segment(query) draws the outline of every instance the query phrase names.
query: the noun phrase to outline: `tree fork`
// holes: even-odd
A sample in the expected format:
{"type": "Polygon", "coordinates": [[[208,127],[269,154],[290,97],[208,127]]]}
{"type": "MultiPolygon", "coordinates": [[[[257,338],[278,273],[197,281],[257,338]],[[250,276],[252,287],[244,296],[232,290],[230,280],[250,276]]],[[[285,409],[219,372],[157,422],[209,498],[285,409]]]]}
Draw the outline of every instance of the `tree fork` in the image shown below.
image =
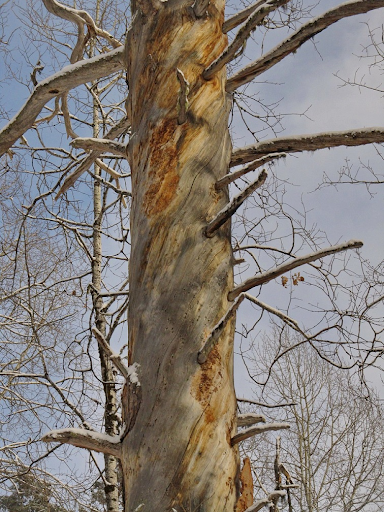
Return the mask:
{"type": "Polygon", "coordinates": [[[144,370],[140,375],[142,398],[134,426],[122,442],[122,465],[125,478],[125,512],[132,512],[143,504],[142,511],[198,510],[202,512],[233,512],[238,495],[239,458],[237,448],[231,446],[231,439],[236,433],[236,403],[233,380],[233,352],[234,318],[228,321],[204,363],[198,364],[197,357],[201,344],[232,305],[226,297],[233,286],[233,260],[228,223],[220,228],[211,240],[202,233],[206,225],[229,201],[227,188],[218,191],[214,184],[227,173],[231,152],[231,144],[228,129],[230,98],[225,90],[225,68],[206,81],[202,78],[203,70],[226,49],[227,38],[222,32],[224,17],[224,0],[212,0],[207,7],[203,17],[197,18],[191,7],[183,6],[183,2],[164,3],[154,14],[137,9],[127,41],[127,69],[130,88],[127,107],[132,126],[132,135],[127,151],[132,174],[131,234],[129,326],[129,364],[136,361],[144,370]],[[188,110],[180,120],[180,78],[188,84],[188,110]]]}

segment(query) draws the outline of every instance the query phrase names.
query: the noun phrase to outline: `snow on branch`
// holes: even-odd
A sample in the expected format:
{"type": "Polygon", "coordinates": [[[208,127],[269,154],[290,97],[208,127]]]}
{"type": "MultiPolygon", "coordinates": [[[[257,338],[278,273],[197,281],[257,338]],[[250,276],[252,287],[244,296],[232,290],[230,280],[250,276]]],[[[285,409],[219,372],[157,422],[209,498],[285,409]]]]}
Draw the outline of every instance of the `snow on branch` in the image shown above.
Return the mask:
{"type": "Polygon", "coordinates": [[[286,493],[286,491],[280,490],[276,490],[269,494],[268,497],[262,499],[255,502],[252,506],[247,508],[244,512],[256,512],[260,511],[263,507],[269,506],[274,503],[276,499],[285,497],[286,493]]]}
{"type": "Polygon", "coordinates": [[[263,169],[256,180],[246,187],[242,192],[237,195],[212,219],[207,226],[204,231],[205,235],[209,238],[213,237],[215,233],[224,223],[228,221],[231,216],[235,213],[245,200],[257,189],[261,187],[264,183],[268,175],[267,171],[263,169]]]}
{"type": "Polygon", "coordinates": [[[106,76],[122,69],[123,65],[123,59],[124,47],[120,47],[116,49],[104,54],[66,66],[61,70],[42,81],[37,85],[29,98],[24,105],[16,115],[0,132],[0,156],[4,154],[16,141],[20,137],[32,126],[41,110],[48,101],[80,85],[106,76]]]}
{"type": "Polygon", "coordinates": [[[245,298],[246,298],[251,302],[272,314],[278,317],[282,320],[288,325],[297,330],[299,327],[297,321],[289,317],[278,309],[274,308],[263,302],[257,298],[247,293],[245,293],[245,298]]]}
{"type": "Polygon", "coordinates": [[[293,153],[307,151],[315,151],[321,149],[342,146],[356,146],[375,143],[384,143],[384,128],[378,127],[370,127],[370,128],[333,132],[324,132],[305,135],[282,137],[262,141],[256,144],[233,150],[230,166],[234,166],[246,163],[274,152],[280,152],[293,153]]]}
{"type": "Polygon", "coordinates": [[[115,49],[123,44],[106,31],[98,27],[91,16],[87,11],[72,8],[60,3],[56,0],[43,0],[44,5],[49,12],[61,18],[74,23],[78,28],[78,39],[71,57],[71,63],[78,61],[81,57],[86,43],[86,36],[84,32],[84,28],[87,27],[91,36],[98,36],[106,39],[115,49]]]}
{"type": "Polygon", "coordinates": [[[222,29],[223,33],[226,33],[235,28],[242,23],[247,20],[250,15],[258,8],[266,2],[266,0],[258,0],[253,4],[252,4],[246,8],[227,19],[224,23],[222,29]]]}
{"type": "MultiPolygon", "coordinates": [[[[86,157],[75,171],[66,178],[55,198],[56,200],[69,189],[83,173],[87,171],[99,157],[103,152],[100,150],[92,150],[92,152],[86,157]]],[[[114,125],[105,136],[105,139],[110,140],[121,135],[128,130],[130,126],[130,120],[126,117],[124,117],[114,125]]]]}
{"type": "Polygon", "coordinates": [[[265,423],[266,419],[264,415],[251,413],[247,413],[243,414],[239,414],[237,417],[237,426],[240,427],[250,426],[255,424],[258,423],[265,423]]]}
{"type": "Polygon", "coordinates": [[[265,164],[271,161],[287,157],[286,153],[271,153],[271,154],[264,156],[253,161],[246,166],[232,173],[228,173],[222,178],[216,182],[216,189],[220,189],[246,174],[247,173],[255,170],[265,164]]]}
{"type": "Polygon", "coordinates": [[[218,341],[220,336],[227,324],[229,320],[233,317],[244,298],[241,294],[218,323],[213,329],[210,334],[208,338],[199,352],[197,359],[199,364],[205,363],[211,351],[214,347],[218,341]]]}
{"type": "Polygon", "coordinates": [[[126,145],[117,141],[113,141],[108,139],[99,138],[83,137],[78,137],[74,139],[69,143],[75,148],[78,148],[86,150],[99,150],[105,152],[111,153],[115,155],[125,157],[126,155],[126,145]]]}
{"type": "Polygon", "coordinates": [[[268,0],[260,5],[249,17],[244,25],[239,30],[233,41],[231,43],[222,53],[219,57],[208,66],[203,73],[203,77],[206,81],[210,79],[226,64],[237,57],[242,50],[248,38],[258,25],[260,25],[268,14],[279,7],[287,3],[290,0],[268,0]]]}
{"type": "Polygon", "coordinates": [[[286,423],[279,423],[267,423],[250,427],[245,429],[238,433],[234,435],[231,439],[231,445],[233,446],[253,436],[264,433],[264,432],[281,430],[290,428],[290,424],[286,423]]]}
{"type": "Polygon", "coordinates": [[[329,26],[344,18],[364,13],[379,8],[384,7],[384,0],[352,0],[327,11],[321,15],[312,19],[303,25],[296,31],[271,50],[255,61],[251,63],[234,74],[227,82],[227,91],[232,92],[241,86],[251,81],[256,77],[270,68],[280,61],[288,55],[294,52],[304,43],[322,31],[329,26]]]}
{"type": "Polygon", "coordinates": [[[228,300],[233,300],[244,292],[256,286],[259,286],[268,282],[300,266],[314,261],[329,255],[345,251],[346,250],[359,248],[363,246],[363,242],[356,240],[350,240],[350,241],[323,249],[321,249],[313,253],[296,258],[260,274],[248,279],[228,293],[228,300]]]}
{"type": "Polygon", "coordinates": [[[112,436],[83,429],[71,428],[63,429],[49,431],[42,437],[42,441],[47,442],[56,442],[64,444],[69,444],[77,447],[104,453],[121,458],[121,451],[120,436],[112,436]]]}
{"type": "Polygon", "coordinates": [[[101,348],[108,356],[111,361],[114,365],[119,371],[124,378],[128,380],[130,375],[129,368],[125,364],[120,356],[114,352],[100,331],[96,327],[92,327],[92,331],[98,343],[101,348]]]}

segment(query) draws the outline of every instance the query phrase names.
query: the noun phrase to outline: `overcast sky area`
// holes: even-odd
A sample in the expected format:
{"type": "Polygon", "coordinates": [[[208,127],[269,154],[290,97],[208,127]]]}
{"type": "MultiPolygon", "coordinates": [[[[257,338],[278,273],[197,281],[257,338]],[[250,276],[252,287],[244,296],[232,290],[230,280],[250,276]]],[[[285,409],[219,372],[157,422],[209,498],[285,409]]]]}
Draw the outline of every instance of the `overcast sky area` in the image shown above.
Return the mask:
{"type": "MultiPolygon", "coordinates": [[[[381,84],[383,70],[378,67],[369,69],[370,61],[360,58],[369,42],[367,22],[373,31],[384,24],[384,8],[368,14],[340,21],[316,36],[315,43],[309,41],[294,54],[284,59],[247,88],[247,94],[259,96],[268,104],[281,100],[278,108],[281,112],[296,113],[283,119],[279,135],[294,135],[377,126],[383,127],[384,102],[383,94],[377,91],[347,86],[342,88],[342,79],[353,79],[356,72],[358,80],[364,76],[367,84],[373,87],[384,88],[381,84]]],[[[382,228],[384,217],[382,186],[371,187],[371,196],[364,186],[340,185],[337,190],[331,187],[316,189],[324,173],[335,179],[347,158],[356,170],[360,162],[371,164],[378,174],[384,175],[384,162],[378,155],[373,145],[357,148],[343,148],[318,151],[314,154],[291,155],[284,161],[276,164],[274,170],[279,177],[290,182],[294,186],[287,186],[286,201],[293,206],[303,200],[308,212],[308,224],[316,224],[319,229],[327,233],[330,245],[351,239],[360,239],[364,241],[364,252],[376,265],[383,259],[384,233],[382,228]]],[[[15,83],[8,82],[0,93],[12,116],[28,97],[28,89],[15,83]]],[[[272,283],[263,293],[263,299],[274,307],[283,307],[288,293],[279,283],[272,283]]],[[[232,128],[234,148],[253,143],[254,139],[242,124],[236,122],[232,128]]],[[[237,359],[236,381],[240,396],[253,396],[245,370],[237,359]]],[[[272,47],[284,37],[284,30],[276,30],[268,34],[264,42],[264,51],[272,47]]],[[[335,0],[321,0],[313,11],[315,15],[341,3],[335,0]]],[[[260,55],[261,47],[251,42],[247,46],[245,54],[249,62],[260,55]]],[[[253,309],[244,304],[239,315],[239,323],[246,319],[252,321],[253,309]]],[[[20,58],[19,63],[26,77],[31,71],[20,58]]],[[[272,138],[273,132],[260,133],[260,138],[272,138]]],[[[376,375],[372,375],[372,380],[378,385],[380,381],[376,375]]],[[[9,21],[16,27],[17,20],[10,17],[9,21]]],[[[312,3],[305,0],[305,5],[312,3]]]]}

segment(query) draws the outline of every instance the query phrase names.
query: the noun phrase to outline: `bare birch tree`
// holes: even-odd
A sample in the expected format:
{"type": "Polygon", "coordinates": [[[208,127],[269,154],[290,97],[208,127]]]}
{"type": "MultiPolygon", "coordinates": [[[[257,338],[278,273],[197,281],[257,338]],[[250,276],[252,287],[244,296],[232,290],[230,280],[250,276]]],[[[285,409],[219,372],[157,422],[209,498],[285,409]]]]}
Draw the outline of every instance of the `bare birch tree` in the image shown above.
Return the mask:
{"type": "MultiPolygon", "coordinates": [[[[256,398],[271,404],[292,404],[288,407],[273,409],[264,407],[263,412],[268,421],[274,421],[277,417],[289,423],[292,427],[283,437],[280,458],[290,476],[282,475],[283,483],[289,480],[298,486],[290,491],[292,509],[311,512],[332,511],[338,512],[379,511],[383,506],[382,492],[384,476],[383,442],[383,413],[381,405],[374,393],[367,397],[365,388],[352,380],[348,372],[340,372],[318,358],[307,345],[299,351],[292,351],[278,361],[268,383],[256,398]]],[[[265,435],[263,439],[251,440],[246,448],[259,478],[264,484],[274,476],[271,467],[273,463],[274,439],[265,435]],[[263,461],[268,461],[268,466],[263,465],[263,461]]],[[[263,347],[253,353],[252,373],[269,373],[269,363],[274,357],[274,339],[263,339],[263,347]]],[[[242,408],[251,408],[243,402],[242,408]]],[[[286,502],[286,510],[291,510],[286,502]]],[[[286,344],[295,344],[292,340],[286,344]]]]}
{"type": "MultiPolygon", "coordinates": [[[[31,64],[30,92],[24,104],[0,131],[0,149],[5,167],[20,158],[19,172],[36,171],[31,181],[36,198],[22,209],[25,222],[32,223],[42,220],[60,232],[66,248],[80,248],[86,256],[54,281],[76,283],[82,303],[92,307],[83,317],[90,327],[78,337],[78,372],[85,375],[75,393],[95,404],[95,394],[82,392],[88,369],[80,361],[82,356],[92,363],[91,345],[100,344],[102,384],[107,400],[103,422],[94,410],[64,403],[74,413],[67,425],[44,435],[45,442],[68,444],[105,454],[105,487],[109,510],[116,510],[116,459],[120,459],[123,476],[125,512],[141,510],[220,512],[234,510],[239,501],[240,480],[238,444],[249,436],[290,427],[284,422],[250,426],[254,419],[237,418],[233,373],[235,313],[247,301],[295,329],[319,356],[338,366],[345,366],[345,354],[362,370],[382,354],[379,322],[371,321],[373,336],[349,331],[356,319],[367,323],[382,296],[380,281],[362,291],[366,304],[358,316],[337,305],[332,278],[338,277],[339,254],[362,248],[362,241],[354,240],[327,246],[301,232],[302,245],[269,247],[265,243],[274,237],[252,216],[241,238],[231,232],[231,220],[239,210],[245,217],[244,201],[258,201],[262,218],[284,215],[284,206],[263,201],[265,194],[274,197],[274,183],[263,169],[255,181],[247,183],[247,174],[289,154],[336,147],[384,143],[383,127],[279,137],[232,149],[228,123],[234,102],[244,98],[244,87],[326,28],[342,19],[384,7],[384,0],[351,0],[307,21],[308,6],[286,0],[259,1],[225,19],[225,1],[136,0],[119,15],[119,2],[105,1],[71,7],[54,0],[44,0],[26,7],[34,22],[29,29],[44,48],[41,55],[32,48],[23,48],[24,59],[31,64]],[[300,283],[303,264],[314,270],[305,282],[320,278],[335,309],[319,312],[326,327],[306,329],[294,318],[247,292],[261,287],[294,271],[292,278],[300,283]],[[241,59],[246,42],[269,28],[283,29],[282,41],[252,62],[241,59]],[[249,254],[255,262],[256,272],[239,282],[233,279],[237,255],[249,254]],[[128,362],[112,349],[126,311],[128,319],[128,362]],[[116,388],[111,363],[125,380],[121,401],[122,421],[116,415],[116,388]],[[236,430],[245,420],[249,429],[246,433],[236,430]],[[46,69],[42,69],[42,56],[50,54],[46,69]],[[129,256],[129,280],[124,276],[129,256]],[[232,192],[243,183],[240,193],[232,192]]],[[[286,491],[270,489],[259,502],[248,496],[249,512],[276,505],[286,491]]]]}

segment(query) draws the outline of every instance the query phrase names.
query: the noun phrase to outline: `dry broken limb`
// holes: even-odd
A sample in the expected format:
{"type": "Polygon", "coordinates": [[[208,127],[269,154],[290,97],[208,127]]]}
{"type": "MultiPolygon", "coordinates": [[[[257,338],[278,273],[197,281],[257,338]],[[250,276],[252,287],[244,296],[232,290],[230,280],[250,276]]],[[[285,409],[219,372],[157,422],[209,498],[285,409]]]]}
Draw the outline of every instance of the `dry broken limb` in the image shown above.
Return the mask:
{"type": "Polygon", "coordinates": [[[368,128],[344,131],[316,133],[307,135],[278,137],[273,139],[262,141],[255,144],[241,148],[235,149],[232,154],[230,166],[234,166],[243,164],[268,155],[275,152],[294,153],[308,151],[315,151],[321,149],[343,146],[356,146],[375,143],[379,144],[383,143],[384,135],[384,129],[380,127],[368,128]]]}
{"type": "Polygon", "coordinates": [[[260,58],[237,72],[227,80],[226,90],[231,93],[241,86],[251,81],[256,77],[281,61],[282,59],[296,51],[301,45],[321,32],[329,26],[347,17],[368,12],[372,10],[384,7],[384,0],[352,0],[327,11],[323,14],[313,19],[301,26],[298,30],[260,58]]]}
{"type": "Polygon", "coordinates": [[[211,220],[207,226],[204,231],[205,236],[209,237],[213,237],[215,233],[219,228],[229,220],[240,207],[247,198],[256,190],[262,186],[265,182],[268,174],[265,169],[263,169],[256,180],[245,188],[243,191],[236,196],[211,220]]]}
{"type": "Polygon", "coordinates": [[[316,252],[296,258],[288,262],[282,264],[270,270],[248,279],[233,289],[228,295],[229,300],[233,300],[242,293],[256,286],[260,286],[288,272],[293,269],[303,265],[317,260],[326,256],[352,249],[357,249],[363,247],[363,242],[356,240],[352,240],[347,242],[316,251],[316,252]]]}
{"type": "Polygon", "coordinates": [[[252,32],[254,31],[256,27],[262,23],[266,16],[279,7],[288,3],[291,0],[267,0],[267,1],[255,9],[249,17],[244,25],[240,29],[231,43],[224,51],[203,73],[203,78],[207,80],[211,79],[215,74],[215,73],[232,60],[235,59],[252,32]]]}
{"type": "Polygon", "coordinates": [[[260,425],[252,426],[244,429],[236,434],[231,438],[231,442],[232,446],[236,445],[238,443],[256,435],[263,434],[261,433],[272,431],[277,431],[291,428],[290,427],[290,424],[281,422],[281,423],[276,422],[274,423],[267,423],[260,425]]]}

